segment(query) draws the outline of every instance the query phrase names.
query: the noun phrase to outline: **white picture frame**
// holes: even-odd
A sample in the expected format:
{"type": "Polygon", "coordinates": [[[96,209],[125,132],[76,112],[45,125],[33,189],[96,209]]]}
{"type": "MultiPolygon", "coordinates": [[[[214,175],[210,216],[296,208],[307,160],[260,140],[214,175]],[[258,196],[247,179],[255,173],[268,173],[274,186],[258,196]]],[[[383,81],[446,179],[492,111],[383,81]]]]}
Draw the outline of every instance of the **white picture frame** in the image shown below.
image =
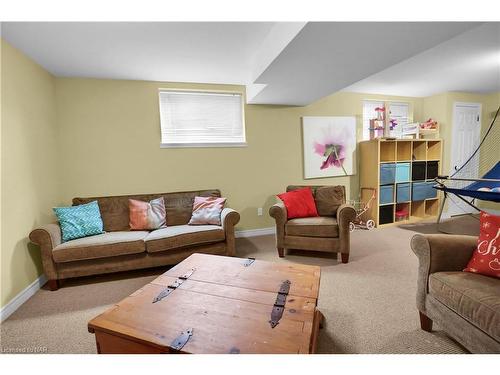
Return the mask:
{"type": "Polygon", "coordinates": [[[356,133],[356,118],[353,116],[347,116],[343,117],[337,116],[333,117],[321,116],[303,116],[302,121],[303,147],[304,173],[304,179],[344,176],[348,176],[356,174],[356,148],[357,144],[356,133]]]}

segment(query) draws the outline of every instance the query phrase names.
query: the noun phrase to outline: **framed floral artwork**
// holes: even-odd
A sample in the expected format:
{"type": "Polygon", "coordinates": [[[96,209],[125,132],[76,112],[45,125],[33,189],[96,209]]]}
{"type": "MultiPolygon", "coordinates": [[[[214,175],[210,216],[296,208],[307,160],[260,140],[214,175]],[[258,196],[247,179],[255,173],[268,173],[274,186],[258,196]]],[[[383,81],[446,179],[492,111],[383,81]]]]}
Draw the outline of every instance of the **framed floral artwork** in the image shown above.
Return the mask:
{"type": "Polygon", "coordinates": [[[304,179],[352,175],[355,175],[356,155],[356,121],[355,117],[329,117],[307,116],[302,118],[303,142],[304,168],[304,179]]]}

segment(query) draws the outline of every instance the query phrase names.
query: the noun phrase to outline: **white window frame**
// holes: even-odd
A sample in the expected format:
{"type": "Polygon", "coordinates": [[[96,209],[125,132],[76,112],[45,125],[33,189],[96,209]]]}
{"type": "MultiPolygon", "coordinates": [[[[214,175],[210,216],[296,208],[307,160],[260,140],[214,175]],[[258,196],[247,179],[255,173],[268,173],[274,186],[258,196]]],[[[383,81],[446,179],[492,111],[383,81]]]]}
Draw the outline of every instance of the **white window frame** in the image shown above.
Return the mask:
{"type": "MultiPolygon", "coordinates": [[[[161,123],[161,92],[181,92],[192,93],[215,94],[219,94],[236,95],[240,96],[241,110],[241,118],[243,142],[185,142],[182,143],[178,142],[160,142],[160,148],[195,148],[228,147],[234,148],[235,147],[247,147],[246,136],[245,111],[245,101],[244,94],[240,91],[216,90],[190,89],[160,88],[158,91],[159,108],[160,118],[160,132],[163,131],[161,123]]],[[[161,132],[159,136],[162,136],[161,132]]]]}
{"type": "Polygon", "coordinates": [[[375,99],[363,99],[362,102],[362,140],[369,140],[369,130],[365,126],[365,114],[364,112],[365,102],[375,102],[379,104],[383,104],[384,107],[390,109],[392,104],[401,105],[408,105],[408,111],[407,120],[408,124],[413,123],[413,112],[412,103],[402,100],[397,100],[375,99]]]}

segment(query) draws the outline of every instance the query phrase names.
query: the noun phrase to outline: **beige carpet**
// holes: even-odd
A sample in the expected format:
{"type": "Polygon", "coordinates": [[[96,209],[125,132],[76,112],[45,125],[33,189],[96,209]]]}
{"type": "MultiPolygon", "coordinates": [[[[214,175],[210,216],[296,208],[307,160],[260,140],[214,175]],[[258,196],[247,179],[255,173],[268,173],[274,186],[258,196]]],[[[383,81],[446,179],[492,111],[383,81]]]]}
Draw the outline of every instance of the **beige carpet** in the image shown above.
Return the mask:
{"type": "Polygon", "coordinates": [[[459,215],[449,219],[443,219],[438,227],[435,218],[409,224],[400,225],[400,228],[409,230],[420,233],[429,234],[433,233],[454,234],[458,234],[478,236],[480,231],[480,226],[479,215],[459,215]]]}
{"type": "MultiPolygon", "coordinates": [[[[419,329],[418,318],[415,306],[417,260],[409,247],[409,240],[415,232],[394,227],[369,231],[357,230],[352,236],[352,246],[350,264],[341,264],[331,257],[316,253],[290,253],[283,259],[279,259],[274,248],[274,236],[265,236],[237,240],[237,255],[243,257],[251,256],[264,260],[321,265],[322,271],[319,306],[326,319],[325,327],[320,332],[318,347],[320,353],[464,353],[463,349],[437,328],[432,334],[419,329]]],[[[94,337],[87,332],[87,321],[154,278],[163,271],[156,269],[68,281],[64,287],[55,292],[42,289],[1,325],[0,345],[3,352],[27,351],[34,350],[52,353],[95,353],[94,337]]]]}

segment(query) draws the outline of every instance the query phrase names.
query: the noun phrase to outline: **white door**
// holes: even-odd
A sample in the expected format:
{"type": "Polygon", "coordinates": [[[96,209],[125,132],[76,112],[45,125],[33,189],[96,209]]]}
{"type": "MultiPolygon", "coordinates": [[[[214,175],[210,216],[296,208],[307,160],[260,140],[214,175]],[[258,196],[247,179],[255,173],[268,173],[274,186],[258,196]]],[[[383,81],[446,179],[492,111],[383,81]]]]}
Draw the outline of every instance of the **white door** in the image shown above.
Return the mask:
{"type": "MultiPolygon", "coordinates": [[[[453,116],[451,160],[451,167],[450,176],[460,169],[463,165],[472,155],[479,145],[481,132],[481,104],[475,103],[463,103],[455,102],[453,109],[453,116]]],[[[479,150],[476,155],[454,176],[458,178],[479,178],[479,150]]],[[[448,205],[448,213],[453,216],[477,211],[455,196],[450,194],[450,201],[448,205]]],[[[473,182],[459,182],[455,181],[450,185],[458,188],[466,186],[473,182]]],[[[472,199],[463,197],[469,201],[472,199]]]]}

